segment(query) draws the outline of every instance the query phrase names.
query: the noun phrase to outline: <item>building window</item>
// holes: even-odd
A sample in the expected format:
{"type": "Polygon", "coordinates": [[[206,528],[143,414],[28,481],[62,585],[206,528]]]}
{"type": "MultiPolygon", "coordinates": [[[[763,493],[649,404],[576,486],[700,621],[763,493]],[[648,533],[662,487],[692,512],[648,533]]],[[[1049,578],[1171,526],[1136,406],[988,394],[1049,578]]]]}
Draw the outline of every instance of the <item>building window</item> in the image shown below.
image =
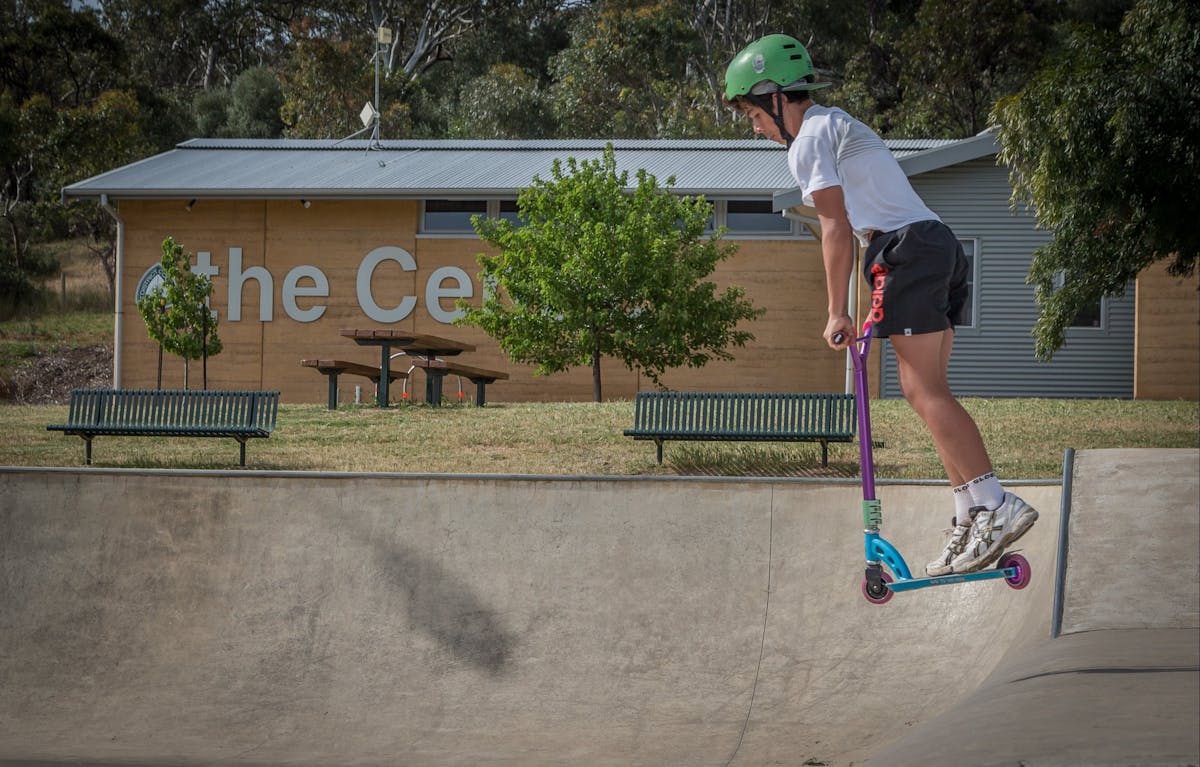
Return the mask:
{"type": "Polygon", "coordinates": [[[509,221],[513,227],[519,227],[524,225],[524,222],[520,219],[518,207],[516,200],[499,200],[497,217],[509,221]]]}
{"type": "MultiPolygon", "coordinates": [[[[1077,314],[1068,327],[1072,328],[1095,329],[1103,329],[1104,305],[1102,299],[1090,305],[1085,307],[1077,314]]],[[[1054,286],[1055,290],[1061,289],[1066,283],[1066,275],[1061,272],[1055,275],[1054,286]]]]}
{"type": "Polygon", "coordinates": [[[779,213],[772,210],[772,202],[768,200],[727,200],[725,204],[725,225],[730,235],[770,235],[791,236],[793,232],[792,221],[779,213]]]}
{"type": "Polygon", "coordinates": [[[976,318],[978,313],[979,299],[977,287],[979,283],[978,276],[979,265],[978,252],[978,240],[974,239],[959,240],[968,263],[968,285],[969,295],[963,321],[957,328],[976,328],[976,318]]]}
{"type": "Polygon", "coordinates": [[[432,200],[425,200],[422,221],[422,231],[428,233],[475,233],[470,218],[475,215],[487,216],[487,200],[432,200]]]}

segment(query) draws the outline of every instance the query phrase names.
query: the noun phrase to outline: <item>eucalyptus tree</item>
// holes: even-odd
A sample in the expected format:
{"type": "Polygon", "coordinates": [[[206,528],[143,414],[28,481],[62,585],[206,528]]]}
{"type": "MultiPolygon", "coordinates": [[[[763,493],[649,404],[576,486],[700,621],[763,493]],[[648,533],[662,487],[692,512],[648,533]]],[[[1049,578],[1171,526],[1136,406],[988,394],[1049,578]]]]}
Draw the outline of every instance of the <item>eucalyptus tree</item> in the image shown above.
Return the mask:
{"type": "Polygon", "coordinates": [[[999,126],[1000,158],[1010,169],[1015,201],[1030,204],[1040,225],[1053,233],[1049,243],[1035,251],[1028,279],[1034,286],[1041,311],[1034,329],[1038,356],[1046,359],[1065,342],[1065,329],[1081,310],[1108,295],[1120,295],[1140,271],[1156,261],[1166,261],[1172,275],[1192,275],[1200,252],[1200,234],[1191,219],[1200,207],[1200,152],[1195,151],[1200,125],[1200,8],[1191,0],[1140,0],[1125,16],[1118,32],[1079,26],[1062,49],[1019,93],[999,101],[993,115],[999,126]]]}

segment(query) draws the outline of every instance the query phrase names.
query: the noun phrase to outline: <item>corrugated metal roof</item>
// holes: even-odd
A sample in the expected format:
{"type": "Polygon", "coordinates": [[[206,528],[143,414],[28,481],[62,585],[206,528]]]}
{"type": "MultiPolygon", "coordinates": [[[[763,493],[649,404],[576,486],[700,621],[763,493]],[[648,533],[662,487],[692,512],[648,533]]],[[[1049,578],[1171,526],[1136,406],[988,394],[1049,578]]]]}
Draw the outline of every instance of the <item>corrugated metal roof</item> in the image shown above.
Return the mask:
{"type": "MultiPolygon", "coordinates": [[[[549,178],[554,159],[594,160],[600,157],[607,142],[602,140],[478,140],[334,141],[320,140],[192,139],[171,150],[70,185],[63,190],[63,198],[108,196],[112,198],[404,198],[514,195],[537,177],[549,178]]],[[[794,185],[780,145],[764,140],[612,140],[619,169],[633,174],[642,168],[664,182],[673,175],[675,192],[726,197],[761,197],[794,185]]],[[[934,140],[904,140],[887,142],[898,158],[954,142],[934,140]]]]}

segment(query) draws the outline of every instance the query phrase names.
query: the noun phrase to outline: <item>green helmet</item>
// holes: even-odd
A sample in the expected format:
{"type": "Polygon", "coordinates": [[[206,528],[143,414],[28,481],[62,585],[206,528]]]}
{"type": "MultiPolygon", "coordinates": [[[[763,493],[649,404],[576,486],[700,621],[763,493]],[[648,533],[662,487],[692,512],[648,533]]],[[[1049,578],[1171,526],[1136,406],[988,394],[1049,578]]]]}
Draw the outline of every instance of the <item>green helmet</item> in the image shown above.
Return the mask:
{"type": "Polygon", "coordinates": [[[764,95],[772,92],[813,90],[828,87],[831,83],[813,81],[814,70],[809,55],[802,44],[791,36],[773,33],[752,43],[735,56],[727,68],[725,78],[725,96],[730,101],[749,95],[764,95]]]}

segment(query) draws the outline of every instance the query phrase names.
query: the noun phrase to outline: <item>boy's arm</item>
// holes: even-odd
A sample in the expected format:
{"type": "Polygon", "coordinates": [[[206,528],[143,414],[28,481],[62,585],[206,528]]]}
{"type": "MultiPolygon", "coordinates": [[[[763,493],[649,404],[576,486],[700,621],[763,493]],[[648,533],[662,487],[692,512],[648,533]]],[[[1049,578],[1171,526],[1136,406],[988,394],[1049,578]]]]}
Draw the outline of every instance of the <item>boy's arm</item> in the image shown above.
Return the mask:
{"type": "Polygon", "coordinates": [[[828,321],[823,336],[831,348],[844,349],[857,337],[857,331],[853,320],[849,315],[849,284],[854,262],[854,246],[853,231],[847,216],[841,185],[814,191],[811,195],[821,228],[821,245],[826,277],[828,300],[828,321]],[[832,337],[839,332],[844,336],[840,344],[834,343],[832,337]]]}

